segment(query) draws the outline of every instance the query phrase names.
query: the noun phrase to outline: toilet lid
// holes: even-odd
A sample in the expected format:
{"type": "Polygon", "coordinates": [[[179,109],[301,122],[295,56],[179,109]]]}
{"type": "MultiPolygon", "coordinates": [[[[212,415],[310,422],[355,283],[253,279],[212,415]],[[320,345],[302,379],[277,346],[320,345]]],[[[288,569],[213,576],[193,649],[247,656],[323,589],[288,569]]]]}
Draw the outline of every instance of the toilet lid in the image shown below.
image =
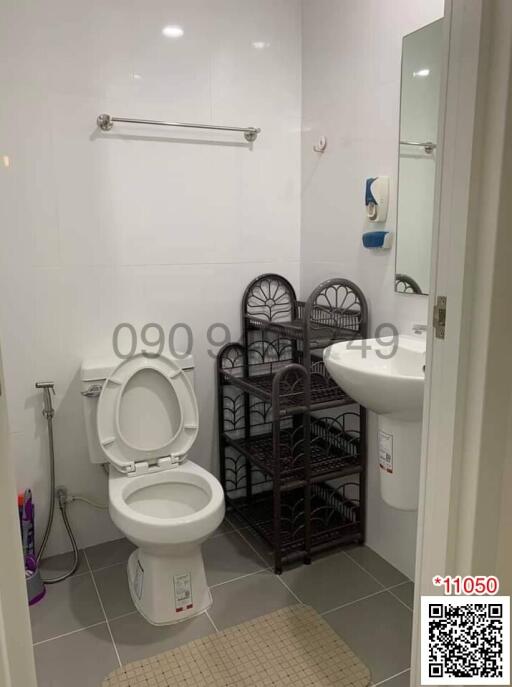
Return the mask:
{"type": "Polygon", "coordinates": [[[118,469],[126,473],[135,472],[148,463],[155,463],[163,467],[183,460],[197,436],[199,423],[197,402],[192,385],[178,361],[160,356],[153,358],[138,354],[119,364],[105,381],[99,399],[97,409],[97,425],[99,441],[108,460],[118,469]]]}

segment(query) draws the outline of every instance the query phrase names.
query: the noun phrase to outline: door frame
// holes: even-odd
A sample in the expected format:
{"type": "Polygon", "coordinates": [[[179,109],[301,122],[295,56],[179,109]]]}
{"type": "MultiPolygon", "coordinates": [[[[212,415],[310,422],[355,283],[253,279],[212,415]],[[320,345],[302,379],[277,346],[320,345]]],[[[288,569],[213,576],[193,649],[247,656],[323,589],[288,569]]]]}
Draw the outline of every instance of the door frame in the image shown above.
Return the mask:
{"type": "Polygon", "coordinates": [[[0,614],[0,684],[4,687],[37,687],[32,640],[27,599],[22,551],[17,508],[16,490],[13,466],[9,449],[7,411],[5,398],[1,356],[0,351],[0,534],[0,614]]]}
{"type": "MultiPolygon", "coordinates": [[[[512,166],[504,151],[512,149],[512,98],[511,94],[512,54],[512,3],[506,0],[447,0],[445,7],[444,68],[439,129],[440,133],[431,285],[422,447],[411,674],[411,687],[420,686],[420,596],[441,593],[431,584],[434,575],[497,574],[507,518],[504,478],[511,453],[511,412],[512,368],[510,357],[512,282],[510,276],[512,260],[511,194],[507,194],[512,166]],[[433,336],[433,310],[438,294],[448,297],[445,340],[433,336]]],[[[508,563],[499,563],[503,574],[508,563]]]]}

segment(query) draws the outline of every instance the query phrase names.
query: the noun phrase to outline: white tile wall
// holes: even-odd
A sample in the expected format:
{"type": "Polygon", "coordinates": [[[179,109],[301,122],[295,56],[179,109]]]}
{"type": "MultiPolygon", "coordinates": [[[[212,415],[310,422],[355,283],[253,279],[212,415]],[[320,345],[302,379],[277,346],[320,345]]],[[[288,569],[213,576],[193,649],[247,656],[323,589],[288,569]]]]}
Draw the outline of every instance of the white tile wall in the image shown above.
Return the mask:
{"type": "MultiPolygon", "coordinates": [[[[130,321],[139,329],[146,322],[159,322],[167,332],[176,322],[187,322],[194,332],[201,431],[192,458],[216,472],[214,360],[207,353],[206,330],[212,322],[224,322],[239,337],[239,300],[245,283],[262,271],[279,271],[298,286],[300,243],[300,173],[301,69],[300,4],[298,0],[261,0],[249,3],[232,0],[165,0],[70,3],[63,0],[6,2],[0,29],[0,78],[9,97],[0,111],[0,224],[2,228],[0,323],[13,449],[19,487],[33,486],[41,528],[47,508],[47,437],[35,380],[53,379],[57,388],[55,425],[58,483],[98,500],[106,500],[106,479],[100,467],[89,464],[79,394],[79,369],[82,358],[110,353],[112,332],[118,322],[130,321]],[[239,135],[118,125],[110,134],[97,133],[94,121],[100,112],[147,118],[260,126],[264,130],[251,150],[239,135]],[[163,25],[182,24],[186,35],[174,41],[161,35],[163,25]],[[254,40],[269,43],[263,51],[253,48],[254,40]],[[9,155],[10,167],[1,165],[3,155],[9,155]]],[[[78,503],[71,506],[71,516],[81,547],[118,536],[107,515],[78,503]]],[[[50,543],[49,553],[69,548],[60,524],[50,543]]]]}
{"type": "MultiPolygon", "coordinates": [[[[319,281],[341,273],[359,283],[368,295],[373,323],[390,320],[402,329],[426,318],[426,300],[393,294],[394,254],[376,255],[362,249],[359,238],[365,227],[362,182],[371,174],[389,174],[393,183],[389,227],[394,228],[401,36],[442,15],[442,0],[258,0],[154,0],[124,3],[7,0],[0,29],[0,75],[9,97],[0,110],[0,223],[3,241],[0,256],[0,326],[14,455],[20,488],[30,485],[34,490],[41,527],[47,507],[47,450],[40,395],[33,390],[36,379],[48,378],[56,381],[56,439],[58,482],[97,499],[106,499],[106,481],[100,468],[88,464],[77,373],[83,357],[109,353],[114,325],[125,320],[139,327],[153,320],[168,330],[175,322],[187,321],[194,331],[201,430],[193,458],[216,471],[214,369],[205,339],[209,323],[221,320],[239,336],[239,296],[244,285],[260,271],[279,271],[298,286],[301,263],[303,295],[319,281]],[[129,116],[261,126],[264,131],[251,150],[241,144],[240,136],[119,125],[108,135],[97,133],[94,119],[102,111],[129,116]],[[161,28],[170,22],[184,26],[184,38],[173,41],[161,36],[161,28]],[[311,152],[318,135],[328,135],[329,150],[322,158],[311,152]],[[263,51],[252,47],[255,40],[269,44],[263,51]],[[9,156],[10,167],[1,165],[4,154],[9,156]],[[303,122],[301,162],[301,86],[303,122]],[[301,51],[301,3],[304,26],[301,51]]],[[[379,498],[376,468],[370,481],[369,544],[409,575],[412,571],[416,518],[387,509],[379,498]]],[[[75,503],[71,515],[82,547],[117,536],[107,515],[75,503]]],[[[59,524],[49,552],[69,548],[59,524]]]]}
{"type": "MultiPolygon", "coordinates": [[[[362,287],[369,301],[372,328],[383,322],[391,322],[401,331],[410,330],[412,322],[426,322],[427,298],[394,293],[394,250],[381,254],[363,249],[360,236],[370,225],[365,221],[364,182],[368,176],[389,175],[391,180],[391,199],[387,228],[394,232],[396,216],[396,183],[397,177],[401,46],[402,36],[444,15],[441,0],[303,0],[303,91],[301,282],[302,293],[306,293],[321,279],[341,275],[353,280],[362,287]],[[311,149],[322,134],[328,137],[328,149],[322,156],[311,149]]],[[[386,506],[380,497],[376,453],[376,418],[370,416],[368,544],[408,575],[413,576],[416,527],[416,514],[397,511],[386,506]]]]}

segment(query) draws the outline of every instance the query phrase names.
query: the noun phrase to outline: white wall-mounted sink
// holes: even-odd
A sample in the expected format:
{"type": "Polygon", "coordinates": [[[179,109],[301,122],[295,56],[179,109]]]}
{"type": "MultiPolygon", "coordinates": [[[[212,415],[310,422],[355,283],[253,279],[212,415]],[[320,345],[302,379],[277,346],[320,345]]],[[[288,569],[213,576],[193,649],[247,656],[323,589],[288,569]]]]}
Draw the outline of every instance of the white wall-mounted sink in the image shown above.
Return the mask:
{"type": "Polygon", "coordinates": [[[324,362],[331,376],[356,402],[378,414],[378,448],[382,498],[391,506],[404,510],[416,510],[418,500],[423,398],[424,393],[426,337],[400,335],[396,337],[337,343],[324,350],[324,362]]]}
{"type": "Polygon", "coordinates": [[[423,402],[426,341],[424,337],[401,335],[394,337],[337,343],[327,348],[324,353],[324,361],[331,376],[353,399],[368,409],[380,414],[391,414],[398,419],[413,421],[421,420],[423,402]]]}

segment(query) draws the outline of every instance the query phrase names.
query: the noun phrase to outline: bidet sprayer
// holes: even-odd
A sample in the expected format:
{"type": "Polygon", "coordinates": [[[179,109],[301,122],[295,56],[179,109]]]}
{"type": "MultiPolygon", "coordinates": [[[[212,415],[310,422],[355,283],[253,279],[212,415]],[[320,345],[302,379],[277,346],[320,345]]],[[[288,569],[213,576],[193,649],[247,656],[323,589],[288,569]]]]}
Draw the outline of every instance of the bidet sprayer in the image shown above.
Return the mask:
{"type": "Polygon", "coordinates": [[[55,395],[54,382],[36,382],[34,386],[38,389],[43,389],[43,397],[44,407],[42,413],[46,419],[54,417],[54,409],[52,405],[50,389],[55,395]]]}

